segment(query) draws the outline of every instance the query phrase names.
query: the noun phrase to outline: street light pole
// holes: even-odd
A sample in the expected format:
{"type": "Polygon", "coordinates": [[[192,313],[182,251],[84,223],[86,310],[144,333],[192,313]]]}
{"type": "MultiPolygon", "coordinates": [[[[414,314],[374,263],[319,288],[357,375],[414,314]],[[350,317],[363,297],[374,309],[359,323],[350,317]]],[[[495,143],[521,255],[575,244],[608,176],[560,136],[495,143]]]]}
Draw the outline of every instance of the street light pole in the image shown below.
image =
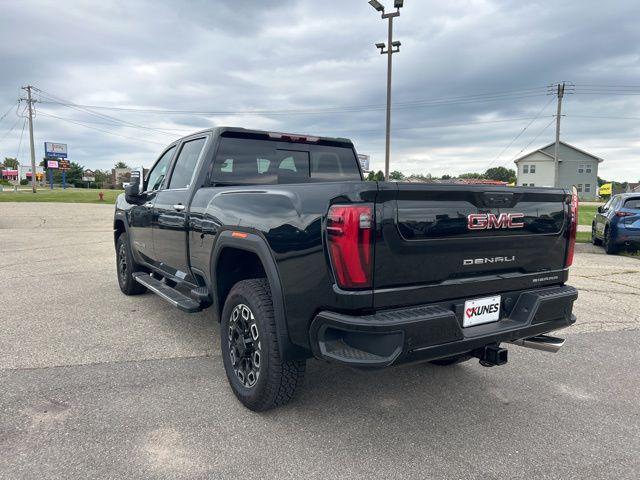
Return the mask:
{"type": "Polygon", "coordinates": [[[380,18],[388,19],[388,41],[386,45],[383,43],[376,43],[376,47],[380,50],[380,54],[387,54],[387,81],[386,104],[386,129],[385,152],[385,181],[389,181],[390,159],[391,114],[391,95],[392,73],[392,54],[399,52],[400,41],[393,41],[393,18],[400,16],[400,9],[403,5],[403,0],[395,0],[394,5],[397,11],[389,13],[384,13],[384,7],[376,0],[370,0],[369,2],[373,8],[382,13],[380,18]]]}

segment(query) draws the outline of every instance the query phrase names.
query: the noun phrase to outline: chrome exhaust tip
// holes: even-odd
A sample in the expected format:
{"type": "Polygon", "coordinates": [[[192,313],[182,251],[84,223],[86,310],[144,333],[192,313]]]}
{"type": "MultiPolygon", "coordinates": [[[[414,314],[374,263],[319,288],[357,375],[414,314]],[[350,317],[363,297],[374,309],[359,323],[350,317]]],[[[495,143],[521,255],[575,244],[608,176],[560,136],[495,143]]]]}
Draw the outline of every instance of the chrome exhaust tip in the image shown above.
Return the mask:
{"type": "Polygon", "coordinates": [[[539,335],[533,337],[506,342],[516,345],[524,347],[548,352],[555,353],[559,351],[563,346],[565,342],[565,339],[544,335],[539,335]]]}

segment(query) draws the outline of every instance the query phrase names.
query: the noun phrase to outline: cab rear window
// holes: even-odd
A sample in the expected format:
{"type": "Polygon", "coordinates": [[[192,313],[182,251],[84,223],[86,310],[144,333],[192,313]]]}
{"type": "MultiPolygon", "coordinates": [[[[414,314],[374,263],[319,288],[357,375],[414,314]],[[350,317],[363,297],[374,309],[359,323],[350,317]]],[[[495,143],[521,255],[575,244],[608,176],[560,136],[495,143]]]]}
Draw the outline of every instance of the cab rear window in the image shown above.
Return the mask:
{"type": "Polygon", "coordinates": [[[624,204],[624,208],[629,209],[633,209],[640,210],[640,197],[636,198],[631,198],[626,200],[624,204]]]}
{"type": "Polygon", "coordinates": [[[222,137],[214,161],[211,176],[211,183],[223,185],[256,185],[361,180],[358,161],[352,148],[329,145],[322,145],[241,138],[222,137]]]}

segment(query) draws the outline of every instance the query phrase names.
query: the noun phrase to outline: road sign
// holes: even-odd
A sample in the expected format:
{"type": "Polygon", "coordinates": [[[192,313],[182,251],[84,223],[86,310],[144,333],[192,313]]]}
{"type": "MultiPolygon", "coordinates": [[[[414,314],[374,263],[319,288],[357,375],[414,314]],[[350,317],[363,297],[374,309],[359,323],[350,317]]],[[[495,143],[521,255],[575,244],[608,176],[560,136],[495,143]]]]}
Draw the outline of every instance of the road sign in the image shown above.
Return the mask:
{"type": "Polygon", "coordinates": [[[368,155],[362,154],[358,154],[358,158],[360,162],[362,170],[366,172],[369,171],[370,161],[370,156],[368,155]]]}
{"type": "Polygon", "coordinates": [[[59,162],[56,160],[47,160],[47,169],[58,169],[59,167],[59,162]]]}
{"type": "Polygon", "coordinates": [[[50,142],[45,142],[45,157],[62,158],[67,158],[67,144],[50,142]]]}

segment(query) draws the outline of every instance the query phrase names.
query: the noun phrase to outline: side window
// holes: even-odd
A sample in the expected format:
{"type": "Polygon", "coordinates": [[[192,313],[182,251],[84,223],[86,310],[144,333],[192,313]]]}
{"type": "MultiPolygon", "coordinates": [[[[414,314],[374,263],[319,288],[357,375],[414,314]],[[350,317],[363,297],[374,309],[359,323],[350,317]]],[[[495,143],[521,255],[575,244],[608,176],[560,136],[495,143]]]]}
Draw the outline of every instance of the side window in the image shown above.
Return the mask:
{"type": "Polygon", "coordinates": [[[145,191],[154,191],[160,188],[166,175],[169,164],[175,150],[175,146],[169,149],[162,155],[148,175],[146,183],[145,191]]]}
{"type": "Polygon", "coordinates": [[[530,165],[530,173],[533,174],[535,173],[536,169],[536,165],[534,164],[535,165],[530,165]]]}
{"type": "Polygon", "coordinates": [[[587,164],[585,167],[585,172],[588,173],[592,173],[592,166],[591,164],[587,164]]]}
{"type": "Polygon", "coordinates": [[[584,164],[580,164],[578,167],[577,173],[578,172],[580,174],[584,173],[584,164]]]}
{"type": "Polygon", "coordinates": [[[577,186],[577,190],[580,194],[583,190],[583,188],[582,184],[578,184],[577,186]]]}
{"type": "Polygon", "coordinates": [[[611,205],[614,199],[614,196],[607,201],[603,207],[603,211],[608,211],[611,207],[611,205]]]}
{"type": "Polygon", "coordinates": [[[173,189],[189,187],[188,186],[191,182],[195,169],[197,161],[199,157],[206,140],[206,138],[198,138],[184,143],[177,158],[170,180],[168,188],[173,189]]]}
{"type": "Polygon", "coordinates": [[[590,193],[591,191],[591,184],[585,184],[585,193],[590,193]]]}
{"type": "Polygon", "coordinates": [[[529,172],[529,165],[523,165],[523,174],[528,174],[529,172]]]}

